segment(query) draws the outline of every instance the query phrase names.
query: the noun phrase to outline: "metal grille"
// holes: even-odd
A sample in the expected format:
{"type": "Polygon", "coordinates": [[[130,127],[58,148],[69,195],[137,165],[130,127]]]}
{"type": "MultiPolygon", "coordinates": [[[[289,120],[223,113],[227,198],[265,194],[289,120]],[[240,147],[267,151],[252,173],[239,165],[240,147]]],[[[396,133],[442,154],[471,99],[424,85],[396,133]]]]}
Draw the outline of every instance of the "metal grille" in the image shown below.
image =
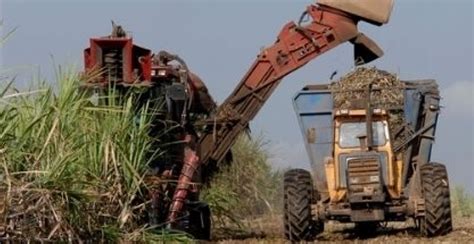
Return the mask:
{"type": "Polygon", "coordinates": [[[351,192],[361,192],[365,189],[376,189],[380,187],[381,181],[381,169],[379,160],[376,158],[355,158],[349,160],[348,163],[347,173],[349,188],[351,192]]]}
{"type": "Polygon", "coordinates": [[[105,49],[104,51],[103,62],[105,70],[105,74],[104,74],[106,79],[111,82],[115,82],[119,81],[123,79],[123,63],[122,50],[120,49],[114,49],[110,48],[112,49],[105,49]]]}

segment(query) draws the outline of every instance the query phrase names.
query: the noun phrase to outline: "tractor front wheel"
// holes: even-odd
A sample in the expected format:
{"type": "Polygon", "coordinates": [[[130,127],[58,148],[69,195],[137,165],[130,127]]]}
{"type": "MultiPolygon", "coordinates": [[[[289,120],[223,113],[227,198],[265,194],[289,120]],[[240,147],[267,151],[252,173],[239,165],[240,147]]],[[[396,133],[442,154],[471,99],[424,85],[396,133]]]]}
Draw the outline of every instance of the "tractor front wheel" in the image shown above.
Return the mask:
{"type": "Polygon", "coordinates": [[[444,165],[437,163],[430,163],[421,166],[420,171],[421,183],[425,204],[425,216],[420,218],[420,231],[423,236],[431,237],[444,235],[452,231],[452,221],[450,201],[449,182],[446,168],[444,165]]]}
{"type": "Polygon", "coordinates": [[[301,169],[294,169],[287,171],[284,175],[284,230],[286,238],[291,241],[310,241],[314,239],[315,235],[323,231],[323,223],[318,220],[316,224],[312,219],[311,206],[313,194],[313,188],[311,176],[308,171],[301,169]]]}

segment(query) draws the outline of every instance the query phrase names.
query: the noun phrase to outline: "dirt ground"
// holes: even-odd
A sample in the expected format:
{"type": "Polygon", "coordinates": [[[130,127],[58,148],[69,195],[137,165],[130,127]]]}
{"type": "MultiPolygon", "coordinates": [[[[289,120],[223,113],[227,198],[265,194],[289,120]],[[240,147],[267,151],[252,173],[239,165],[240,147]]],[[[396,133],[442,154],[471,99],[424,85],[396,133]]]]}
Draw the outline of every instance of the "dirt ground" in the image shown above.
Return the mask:
{"type": "MultiPolygon", "coordinates": [[[[317,243],[399,243],[428,243],[432,244],[441,243],[474,243],[474,217],[468,218],[460,218],[454,219],[454,231],[445,236],[433,238],[426,238],[420,237],[414,227],[413,221],[397,223],[389,223],[386,227],[382,227],[377,231],[362,237],[354,233],[351,224],[328,223],[325,228],[325,231],[317,237],[317,243]]],[[[278,217],[269,217],[262,219],[254,220],[251,228],[247,231],[227,229],[216,230],[214,234],[214,242],[223,244],[258,243],[288,243],[284,238],[282,227],[282,220],[278,217]]]]}

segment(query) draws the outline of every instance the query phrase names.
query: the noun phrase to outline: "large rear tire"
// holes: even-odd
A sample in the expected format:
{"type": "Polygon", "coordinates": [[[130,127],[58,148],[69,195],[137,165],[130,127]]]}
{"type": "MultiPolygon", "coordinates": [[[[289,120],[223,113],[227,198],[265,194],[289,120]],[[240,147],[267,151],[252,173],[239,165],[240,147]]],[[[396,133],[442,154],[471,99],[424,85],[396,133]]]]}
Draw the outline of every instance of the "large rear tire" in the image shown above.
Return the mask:
{"type": "Polygon", "coordinates": [[[420,167],[422,189],[425,202],[425,216],[421,217],[420,222],[420,231],[423,236],[431,237],[444,235],[452,231],[452,221],[450,201],[449,182],[446,168],[444,165],[437,163],[429,163],[420,167]]]}
{"type": "Polygon", "coordinates": [[[312,218],[311,207],[313,192],[313,188],[311,176],[308,171],[301,169],[293,169],[288,171],[284,175],[284,230],[286,238],[291,241],[310,241],[323,230],[323,226],[322,222],[315,223],[312,218]]]}

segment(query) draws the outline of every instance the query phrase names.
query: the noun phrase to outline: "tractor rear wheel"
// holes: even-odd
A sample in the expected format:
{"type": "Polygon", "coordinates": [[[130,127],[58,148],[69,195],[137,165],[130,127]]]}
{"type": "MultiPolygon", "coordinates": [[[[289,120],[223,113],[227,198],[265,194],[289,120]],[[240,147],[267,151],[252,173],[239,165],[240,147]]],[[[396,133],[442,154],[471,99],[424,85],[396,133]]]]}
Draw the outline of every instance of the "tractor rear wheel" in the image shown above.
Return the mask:
{"type": "Polygon", "coordinates": [[[291,241],[309,241],[314,239],[315,235],[323,231],[323,223],[319,221],[316,223],[312,220],[311,206],[313,194],[313,188],[311,176],[308,171],[301,169],[294,169],[287,171],[284,175],[284,230],[286,238],[291,241]]]}
{"type": "Polygon", "coordinates": [[[446,168],[444,165],[437,163],[430,163],[421,166],[420,170],[421,182],[425,204],[425,215],[420,220],[420,230],[422,235],[430,237],[444,235],[452,231],[452,221],[450,201],[449,182],[446,168]]]}

